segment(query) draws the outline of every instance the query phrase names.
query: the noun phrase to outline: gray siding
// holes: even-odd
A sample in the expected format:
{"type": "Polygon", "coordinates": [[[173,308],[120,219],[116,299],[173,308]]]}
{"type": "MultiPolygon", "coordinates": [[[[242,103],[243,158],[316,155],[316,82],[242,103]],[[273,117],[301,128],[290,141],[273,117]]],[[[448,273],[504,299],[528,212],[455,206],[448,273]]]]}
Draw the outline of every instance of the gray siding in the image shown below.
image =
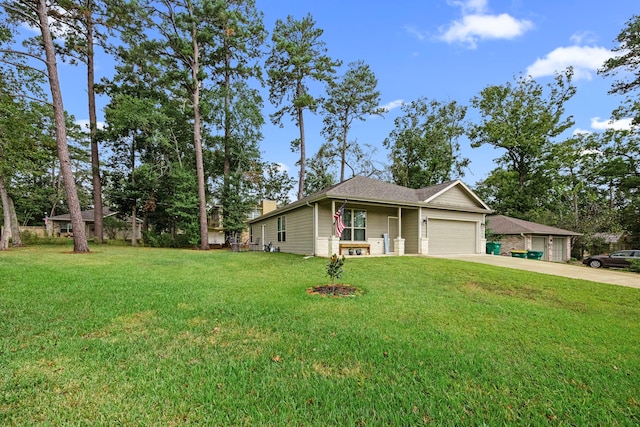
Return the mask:
{"type": "Polygon", "coordinates": [[[456,186],[451,188],[443,194],[437,197],[430,202],[431,205],[444,206],[460,208],[475,208],[482,207],[460,187],[456,186]]]}
{"type": "Polygon", "coordinates": [[[313,221],[313,208],[309,206],[305,206],[297,209],[286,214],[286,242],[277,242],[284,252],[300,254],[313,254],[313,230],[314,226],[313,221]]]}
{"type": "Polygon", "coordinates": [[[381,238],[383,234],[388,232],[388,216],[397,216],[397,208],[391,208],[371,206],[364,206],[362,208],[367,210],[367,239],[374,238],[381,238]]]}
{"type": "MultiPolygon", "coordinates": [[[[328,237],[332,235],[333,229],[333,216],[334,212],[331,211],[332,204],[329,200],[328,202],[318,203],[318,236],[324,237],[328,237]]],[[[337,204],[336,209],[338,209],[341,204],[337,204]]]]}
{"type": "Polygon", "coordinates": [[[278,242],[277,237],[277,220],[279,216],[275,216],[252,224],[254,238],[262,238],[262,228],[264,225],[264,240],[261,240],[261,245],[271,242],[274,247],[279,247],[282,252],[301,254],[313,254],[313,207],[304,206],[284,214],[286,225],[286,241],[282,242],[278,242]]]}

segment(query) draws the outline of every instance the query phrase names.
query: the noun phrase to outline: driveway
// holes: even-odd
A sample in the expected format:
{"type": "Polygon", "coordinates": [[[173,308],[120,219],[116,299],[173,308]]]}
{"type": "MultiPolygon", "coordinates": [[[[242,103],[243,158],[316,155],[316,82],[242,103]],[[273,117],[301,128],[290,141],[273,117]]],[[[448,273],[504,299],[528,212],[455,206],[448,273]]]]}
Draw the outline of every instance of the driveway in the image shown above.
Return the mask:
{"type": "Polygon", "coordinates": [[[542,261],[504,256],[477,254],[479,255],[444,255],[438,257],[486,264],[509,268],[531,271],[535,272],[610,284],[631,287],[640,289],[640,274],[609,269],[604,268],[596,269],[584,266],[571,265],[562,263],[542,261]]]}

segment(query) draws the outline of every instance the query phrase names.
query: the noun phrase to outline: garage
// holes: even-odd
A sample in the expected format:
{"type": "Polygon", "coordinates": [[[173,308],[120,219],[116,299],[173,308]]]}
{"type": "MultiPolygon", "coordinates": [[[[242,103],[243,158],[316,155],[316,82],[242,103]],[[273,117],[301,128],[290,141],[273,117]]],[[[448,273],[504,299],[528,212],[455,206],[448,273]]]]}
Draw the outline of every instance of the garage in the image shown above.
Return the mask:
{"type": "Polygon", "coordinates": [[[477,246],[477,234],[476,230],[477,222],[473,221],[452,220],[440,219],[429,219],[427,225],[427,236],[429,240],[429,254],[475,254],[477,246]]]}

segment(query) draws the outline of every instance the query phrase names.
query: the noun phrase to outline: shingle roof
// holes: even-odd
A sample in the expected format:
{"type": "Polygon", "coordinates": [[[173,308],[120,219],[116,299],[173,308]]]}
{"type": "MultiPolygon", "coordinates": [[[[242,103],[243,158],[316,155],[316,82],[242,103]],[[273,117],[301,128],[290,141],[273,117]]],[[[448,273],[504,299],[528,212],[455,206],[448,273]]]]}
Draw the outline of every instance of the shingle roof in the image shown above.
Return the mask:
{"type": "Polygon", "coordinates": [[[572,236],[581,234],[575,232],[545,225],[528,221],[501,215],[494,215],[486,217],[486,228],[491,230],[494,234],[502,234],[506,235],[523,233],[524,234],[555,235],[572,236]]]}
{"type": "MultiPolygon", "coordinates": [[[[92,222],[94,219],[94,209],[87,210],[81,211],[82,220],[86,222],[92,222]]],[[[54,216],[49,218],[49,220],[58,221],[70,221],[70,214],[66,213],[68,214],[63,214],[54,216]]],[[[105,218],[116,214],[116,212],[111,211],[109,208],[105,207],[103,209],[103,217],[105,218]]]]}
{"type": "Polygon", "coordinates": [[[479,211],[490,212],[489,208],[458,179],[433,186],[420,189],[413,189],[362,176],[354,176],[354,177],[310,195],[288,205],[266,214],[270,216],[282,213],[302,205],[324,199],[330,199],[366,202],[383,203],[404,206],[428,206],[428,200],[442,192],[456,185],[461,185],[477,202],[479,211]]]}

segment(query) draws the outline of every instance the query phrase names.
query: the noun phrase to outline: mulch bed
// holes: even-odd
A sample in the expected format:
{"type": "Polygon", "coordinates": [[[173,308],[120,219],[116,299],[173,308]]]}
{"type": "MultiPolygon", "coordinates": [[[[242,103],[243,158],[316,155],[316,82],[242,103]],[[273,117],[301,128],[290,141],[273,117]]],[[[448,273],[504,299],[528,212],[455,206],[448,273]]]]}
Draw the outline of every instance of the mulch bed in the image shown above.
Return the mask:
{"type": "Polygon", "coordinates": [[[328,284],[312,287],[307,289],[307,293],[311,295],[320,295],[324,297],[328,296],[335,297],[341,297],[356,296],[361,294],[362,290],[356,287],[345,284],[328,284]]]}

